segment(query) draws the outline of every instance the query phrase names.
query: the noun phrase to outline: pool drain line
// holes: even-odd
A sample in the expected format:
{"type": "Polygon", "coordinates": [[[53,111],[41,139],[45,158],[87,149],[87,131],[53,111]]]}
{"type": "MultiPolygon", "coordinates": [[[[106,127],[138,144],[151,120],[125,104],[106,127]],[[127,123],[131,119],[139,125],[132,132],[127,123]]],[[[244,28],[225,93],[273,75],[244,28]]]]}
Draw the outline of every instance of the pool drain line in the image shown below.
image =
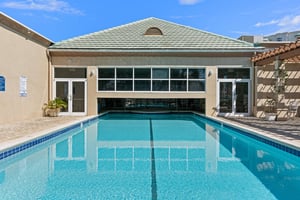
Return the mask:
{"type": "Polygon", "coordinates": [[[152,119],[151,118],[149,119],[150,123],[150,137],[151,153],[151,181],[152,179],[151,186],[152,200],[156,200],[157,198],[157,192],[156,175],[155,158],[154,148],[153,133],[152,123],[152,119]]]}

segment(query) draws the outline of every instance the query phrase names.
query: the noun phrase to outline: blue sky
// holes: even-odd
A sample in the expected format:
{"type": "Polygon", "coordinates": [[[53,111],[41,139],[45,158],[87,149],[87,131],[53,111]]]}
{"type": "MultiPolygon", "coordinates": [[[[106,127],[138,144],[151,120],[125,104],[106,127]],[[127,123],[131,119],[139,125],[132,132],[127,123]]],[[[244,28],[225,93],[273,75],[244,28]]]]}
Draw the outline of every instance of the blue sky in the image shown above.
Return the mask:
{"type": "Polygon", "coordinates": [[[226,36],[233,38],[237,38],[242,35],[268,35],[280,32],[293,31],[300,30],[300,0],[0,0],[0,10],[11,17],[44,36],[55,42],[90,33],[121,25],[150,17],[154,17],[206,31],[226,36]]]}

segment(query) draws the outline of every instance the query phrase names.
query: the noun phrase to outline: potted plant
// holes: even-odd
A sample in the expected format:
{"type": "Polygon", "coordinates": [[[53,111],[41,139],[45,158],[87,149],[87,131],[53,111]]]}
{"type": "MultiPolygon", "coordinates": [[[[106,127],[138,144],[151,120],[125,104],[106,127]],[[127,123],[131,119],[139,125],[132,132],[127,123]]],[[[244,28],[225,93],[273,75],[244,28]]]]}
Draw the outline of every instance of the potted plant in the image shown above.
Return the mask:
{"type": "Polygon", "coordinates": [[[47,116],[53,117],[57,117],[59,112],[62,110],[60,109],[66,109],[67,107],[67,103],[63,100],[60,98],[56,98],[53,100],[48,101],[48,103],[45,103],[43,107],[44,115],[47,116]]]}
{"type": "Polygon", "coordinates": [[[277,117],[277,112],[276,103],[275,99],[271,98],[270,99],[269,97],[265,103],[264,109],[265,115],[265,119],[269,121],[275,121],[277,117]]]}

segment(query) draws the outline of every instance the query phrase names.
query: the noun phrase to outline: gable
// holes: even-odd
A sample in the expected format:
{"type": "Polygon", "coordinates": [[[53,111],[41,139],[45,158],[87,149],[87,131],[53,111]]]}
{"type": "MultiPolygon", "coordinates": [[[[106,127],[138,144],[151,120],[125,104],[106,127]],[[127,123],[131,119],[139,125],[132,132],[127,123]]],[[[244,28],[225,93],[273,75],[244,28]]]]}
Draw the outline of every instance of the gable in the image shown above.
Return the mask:
{"type": "Polygon", "coordinates": [[[240,50],[252,51],[256,49],[253,44],[238,40],[203,31],[193,28],[181,25],[155,18],[148,18],[143,20],[105,30],[59,42],[50,47],[50,49],[61,49],[88,50],[92,51],[101,50],[147,50],[166,51],[170,50],[181,51],[211,51],[213,52],[223,50],[227,50],[242,51],[240,50]]]}

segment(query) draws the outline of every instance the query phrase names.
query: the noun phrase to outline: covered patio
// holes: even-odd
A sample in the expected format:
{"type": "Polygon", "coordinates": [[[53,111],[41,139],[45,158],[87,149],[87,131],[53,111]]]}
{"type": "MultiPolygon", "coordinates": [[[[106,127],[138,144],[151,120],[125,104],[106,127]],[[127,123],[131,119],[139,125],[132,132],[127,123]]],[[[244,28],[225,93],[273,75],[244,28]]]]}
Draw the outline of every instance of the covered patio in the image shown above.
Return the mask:
{"type": "Polygon", "coordinates": [[[282,120],[293,119],[299,115],[300,95],[300,40],[295,42],[257,55],[252,58],[255,68],[254,93],[253,97],[254,107],[254,116],[261,118],[270,115],[271,112],[276,116],[276,120],[282,120]]]}

